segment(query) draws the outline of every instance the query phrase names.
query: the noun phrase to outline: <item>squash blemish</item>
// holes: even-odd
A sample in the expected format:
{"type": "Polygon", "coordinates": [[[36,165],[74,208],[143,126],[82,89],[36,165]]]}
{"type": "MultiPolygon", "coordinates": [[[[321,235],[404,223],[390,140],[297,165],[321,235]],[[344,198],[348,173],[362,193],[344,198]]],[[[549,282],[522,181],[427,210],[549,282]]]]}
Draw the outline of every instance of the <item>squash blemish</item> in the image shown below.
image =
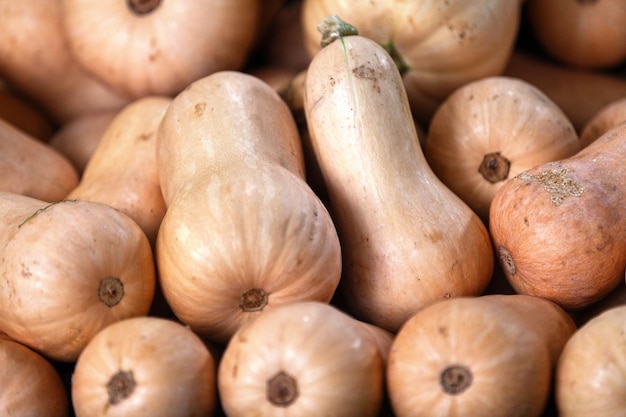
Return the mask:
{"type": "Polygon", "coordinates": [[[109,404],[114,405],[119,403],[130,396],[135,389],[136,383],[133,377],[133,373],[129,371],[120,371],[111,378],[107,385],[107,389],[109,397],[109,404]]]}
{"type": "Polygon", "coordinates": [[[274,406],[286,407],[293,403],[297,399],[299,394],[298,391],[297,382],[294,378],[283,371],[281,371],[267,381],[267,398],[274,406]]]}
{"type": "Polygon", "coordinates": [[[468,389],[472,384],[473,376],[471,370],[462,365],[452,365],[445,368],[440,375],[440,384],[444,392],[451,395],[457,395],[468,389]]]}
{"type": "Polygon", "coordinates": [[[120,279],[115,277],[106,277],[100,281],[98,292],[99,300],[107,306],[112,307],[118,304],[122,299],[124,295],[124,286],[120,279]]]}
{"type": "Polygon", "coordinates": [[[502,265],[508,274],[512,276],[516,274],[516,268],[515,263],[513,257],[509,251],[503,246],[499,246],[499,256],[502,265]]]}
{"type": "Polygon", "coordinates": [[[241,295],[240,299],[239,306],[243,311],[248,312],[261,311],[267,305],[268,299],[268,295],[263,289],[254,288],[247,291],[241,295]]]}
{"type": "MultiPolygon", "coordinates": [[[[578,197],[582,195],[584,189],[575,179],[567,177],[568,168],[555,168],[545,170],[533,175],[525,172],[518,175],[519,180],[530,182],[536,182],[542,186],[550,195],[551,202],[555,205],[561,205],[566,197],[574,196],[578,197]]],[[[548,166],[554,165],[549,163],[548,166]]]]}

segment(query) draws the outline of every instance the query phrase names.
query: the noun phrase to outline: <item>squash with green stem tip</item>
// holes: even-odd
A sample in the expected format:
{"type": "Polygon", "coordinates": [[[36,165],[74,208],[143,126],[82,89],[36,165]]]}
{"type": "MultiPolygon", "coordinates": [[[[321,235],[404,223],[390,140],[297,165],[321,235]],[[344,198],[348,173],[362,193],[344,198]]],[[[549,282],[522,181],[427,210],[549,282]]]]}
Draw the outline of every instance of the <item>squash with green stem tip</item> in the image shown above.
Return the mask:
{"type": "Polygon", "coordinates": [[[366,37],[337,35],[338,39],[324,47],[313,59],[307,71],[304,106],[311,143],[329,196],[330,208],[342,243],[343,273],[338,290],[348,310],[358,318],[394,332],[415,312],[430,303],[447,298],[480,294],[486,287],[492,275],[494,261],[490,239],[485,226],[479,217],[457,196],[439,180],[430,168],[423,154],[400,74],[391,57],[379,44],[366,37]]]}

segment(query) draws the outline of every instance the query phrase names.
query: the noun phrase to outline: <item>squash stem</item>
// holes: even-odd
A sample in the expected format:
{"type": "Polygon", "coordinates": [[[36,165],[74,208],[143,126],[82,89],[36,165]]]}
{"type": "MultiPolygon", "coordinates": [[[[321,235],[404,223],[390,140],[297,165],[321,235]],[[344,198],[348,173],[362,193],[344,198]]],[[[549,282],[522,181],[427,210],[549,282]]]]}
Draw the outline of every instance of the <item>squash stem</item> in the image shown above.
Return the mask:
{"type": "Polygon", "coordinates": [[[472,372],[466,366],[460,365],[452,365],[445,368],[440,375],[440,383],[444,392],[451,395],[456,395],[461,393],[471,386],[473,378],[472,372]]]}
{"type": "Polygon", "coordinates": [[[127,0],[127,4],[130,10],[139,16],[148,14],[152,12],[160,6],[162,0],[127,0]]]}
{"type": "Polygon", "coordinates": [[[323,48],[338,39],[348,36],[353,36],[358,35],[358,30],[353,26],[345,22],[338,15],[334,14],[324,19],[325,20],[316,28],[322,35],[320,46],[323,48]]]}
{"type": "Polygon", "coordinates": [[[510,161],[498,152],[493,152],[485,155],[480,165],[478,170],[486,180],[493,184],[507,179],[510,168],[510,161]]]}
{"type": "Polygon", "coordinates": [[[239,307],[245,312],[250,312],[259,311],[263,309],[267,304],[268,300],[268,296],[266,292],[261,289],[253,288],[243,293],[240,298],[239,307]]]}
{"type": "Polygon", "coordinates": [[[118,278],[114,277],[106,277],[100,281],[98,292],[99,300],[109,307],[112,307],[116,305],[120,302],[124,295],[124,286],[122,282],[118,278]]]}
{"type": "Polygon", "coordinates": [[[286,407],[293,403],[297,399],[299,394],[298,391],[297,382],[294,378],[283,371],[278,373],[267,382],[266,393],[267,400],[275,406],[286,407]]]}

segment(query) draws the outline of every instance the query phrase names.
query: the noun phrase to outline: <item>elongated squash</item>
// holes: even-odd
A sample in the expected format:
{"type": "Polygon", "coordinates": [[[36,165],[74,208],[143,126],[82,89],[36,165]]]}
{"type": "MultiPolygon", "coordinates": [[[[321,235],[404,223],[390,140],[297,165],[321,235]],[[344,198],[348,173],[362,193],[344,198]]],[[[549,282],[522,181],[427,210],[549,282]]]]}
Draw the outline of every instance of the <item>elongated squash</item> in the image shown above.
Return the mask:
{"type": "Polygon", "coordinates": [[[341,36],[320,51],[313,59],[306,75],[305,110],[310,138],[329,196],[331,210],[342,244],[343,274],[339,289],[352,313],[362,319],[394,332],[416,311],[434,301],[464,295],[478,295],[486,288],[493,270],[493,255],[488,233],[480,218],[457,196],[440,181],[428,166],[420,144],[400,74],[392,58],[379,44],[363,36],[341,36]]]}
{"type": "Polygon", "coordinates": [[[134,101],[122,109],[112,120],[103,134],[81,177],[79,184],[68,194],[67,199],[81,199],[105,203],[123,212],[133,219],[143,230],[152,244],[155,242],[158,229],[165,212],[165,204],[162,196],[156,162],[156,152],[157,132],[161,119],[172,99],[164,96],[148,96],[134,101]]]}
{"type": "Polygon", "coordinates": [[[162,119],[157,138],[157,165],[167,210],[157,235],[156,256],[163,293],[176,316],[201,335],[217,343],[226,343],[240,326],[274,305],[303,300],[330,302],[337,286],[341,271],[341,250],[335,226],[326,208],[305,181],[304,160],[297,128],[289,109],[274,89],[255,76],[235,71],[222,71],[196,81],[175,97],[162,119]]]}

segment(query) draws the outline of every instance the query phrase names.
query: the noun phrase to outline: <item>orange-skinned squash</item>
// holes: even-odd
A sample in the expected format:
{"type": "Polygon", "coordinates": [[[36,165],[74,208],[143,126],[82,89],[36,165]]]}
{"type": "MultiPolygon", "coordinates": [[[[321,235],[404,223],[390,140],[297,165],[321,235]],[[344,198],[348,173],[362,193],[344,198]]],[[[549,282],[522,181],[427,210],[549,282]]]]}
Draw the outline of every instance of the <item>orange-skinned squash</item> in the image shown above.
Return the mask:
{"type": "Polygon", "coordinates": [[[578,329],[565,346],[559,360],[556,371],[555,396],[559,417],[609,417],[622,415],[626,407],[626,352],[623,347],[626,342],[626,305],[621,304],[608,309],[592,318],[578,329]]]}
{"type": "Polygon", "coordinates": [[[110,122],[88,162],[78,185],[67,195],[66,199],[80,199],[105,203],[123,212],[135,221],[142,229],[152,244],[154,244],[159,227],[166,210],[161,191],[156,161],[157,131],[161,120],[172,99],[168,97],[156,96],[149,96],[134,101],[122,109],[110,122]]]}
{"type": "Polygon", "coordinates": [[[240,328],[231,339],[224,351],[218,370],[218,389],[223,408],[229,417],[245,416],[272,417],[278,415],[286,417],[309,417],[327,415],[342,417],[375,417],[381,408],[384,389],[384,364],[379,347],[373,335],[350,316],[328,304],[317,302],[297,302],[276,307],[240,328]]]}
{"type": "Polygon", "coordinates": [[[5,192],[0,194],[0,275],[4,284],[0,287],[0,331],[51,359],[66,362],[74,361],[88,342],[99,330],[120,319],[148,314],[155,288],[155,272],[153,256],[149,242],[141,229],[132,219],[110,206],[97,202],[64,200],[50,204],[27,196],[5,192]]]}
{"type": "Polygon", "coordinates": [[[362,36],[344,36],[324,47],[313,59],[306,74],[305,109],[310,140],[328,192],[331,211],[342,243],[343,273],[339,288],[348,310],[358,318],[394,332],[417,310],[432,302],[451,297],[480,294],[488,284],[493,270],[493,255],[488,233],[480,218],[457,196],[439,180],[429,167],[422,151],[400,74],[389,54],[377,42],[362,36]]]}
{"type": "Polygon", "coordinates": [[[0,119],[0,173],[0,190],[24,195],[50,202],[59,200],[65,197],[79,183],[79,175],[77,170],[68,158],[48,144],[33,137],[29,134],[4,120],[0,119]]]}
{"type": "Polygon", "coordinates": [[[626,125],[618,125],[569,158],[540,165],[524,172],[509,180],[499,189],[491,203],[489,229],[499,261],[507,278],[517,292],[544,297],[554,301],[567,309],[579,309],[589,305],[605,296],[623,280],[626,266],[626,217],[622,206],[626,198],[626,171],[623,165],[623,157],[626,153],[626,125]]]}
{"type": "Polygon", "coordinates": [[[275,305],[298,300],[330,301],[338,284],[341,271],[341,252],[336,230],[328,211],[305,181],[303,156],[297,128],[288,107],[268,84],[251,75],[234,71],[221,71],[196,81],[174,98],[162,120],[157,139],[157,162],[163,194],[167,207],[157,238],[156,253],[161,285],[165,297],[177,317],[203,336],[218,343],[226,343],[238,327],[275,305]]]}
{"type": "Polygon", "coordinates": [[[97,333],[78,358],[72,377],[71,395],[76,417],[106,416],[115,417],[146,415],[153,417],[168,417],[211,416],[216,409],[216,358],[200,338],[187,327],[175,321],[153,317],[134,317],[116,322],[97,333]]]}
{"type": "Polygon", "coordinates": [[[395,417],[483,417],[540,417],[545,410],[552,391],[554,369],[564,345],[576,330],[573,320],[564,310],[554,303],[539,297],[515,294],[511,295],[486,295],[472,298],[464,297],[442,301],[424,308],[409,319],[397,334],[390,349],[387,367],[387,388],[395,417]]]}
{"type": "Polygon", "coordinates": [[[38,417],[42,416],[55,417],[69,417],[69,397],[65,386],[59,374],[50,361],[31,349],[0,332],[0,382],[0,415],[7,417],[15,416],[22,417],[38,417]]]}
{"type": "Polygon", "coordinates": [[[375,41],[390,51],[401,70],[410,105],[418,123],[426,128],[432,114],[447,95],[465,83],[487,76],[501,74],[513,49],[520,22],[521,10],[519,1],[482,0],[469,2],[464,0],[440,1],[417,1],[389,0],[385,1],[357,0],[303,0],[301,16],[304,35],[304,44],[311,57],[321,49],[318,27],[326,17],[336,14],[357,29],[359,34],[375,41]]]}
{"type": "Polygon", "coordinates": [[[438,108],[431,121],[425,143],[425,156],[436,175],[453,191],[458,195],[488,224],[489,203],[505,180],[539,164],[571,156],[580,150],[578,135],[571,122],[561,109],[540,90],[528,82],[513,77],[493,76],[468,83],[453,92],[438,108]]]}
{"type": "Polygon", "coordinates": [[[216,71],[241,69],[260,31],[261,19],[270,19],[271,13],[266,9],[264,13],[259,0],[227,0],[188,2],[156,0],[136,0],[93,3],[82,0],[62,0],[64,29],[70,46],[77,60],[88,71],[117,91],[134,99],[150,95],[175,95],[193,81],[216,71]]]}

